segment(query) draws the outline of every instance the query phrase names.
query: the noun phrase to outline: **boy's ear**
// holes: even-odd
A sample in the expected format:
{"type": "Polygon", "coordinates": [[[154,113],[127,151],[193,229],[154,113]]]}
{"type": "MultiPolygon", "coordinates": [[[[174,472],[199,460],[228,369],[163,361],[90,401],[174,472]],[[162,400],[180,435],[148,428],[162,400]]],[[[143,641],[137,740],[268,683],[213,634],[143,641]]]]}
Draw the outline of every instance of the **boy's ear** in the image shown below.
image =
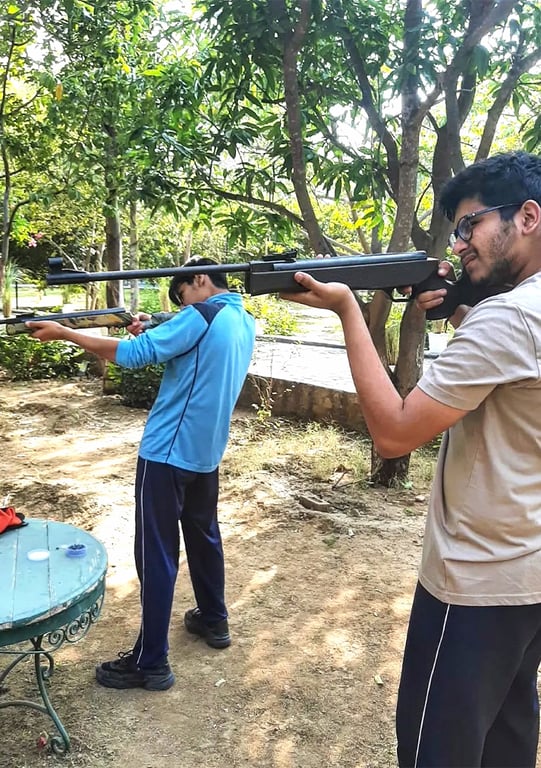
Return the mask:
{"type": "Polygon", "coordinates": [[[201,274],[196,276],[199,282],[198,281],[198,286],[201,287],[209,289],[212,288],[213,284],[211,279],[209,275],[205,274],[201,274]]]}

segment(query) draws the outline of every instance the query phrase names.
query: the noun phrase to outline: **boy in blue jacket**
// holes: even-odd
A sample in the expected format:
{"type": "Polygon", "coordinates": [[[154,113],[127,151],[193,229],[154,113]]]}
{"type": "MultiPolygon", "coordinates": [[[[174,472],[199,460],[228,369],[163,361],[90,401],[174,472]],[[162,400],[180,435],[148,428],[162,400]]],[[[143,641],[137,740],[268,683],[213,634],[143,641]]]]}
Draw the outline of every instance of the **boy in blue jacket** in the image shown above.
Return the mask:
{"type": "MultiPolygon", "coordinates": [[[[39,341],[64,340],[72,342],[86,350],[127,368],[139,368],[149,364],[166,363],[158,395],[147,420],[139,450],[135,487],[135,561],[141,588],[141,625],[138,637],[132,649],[115,660],[102,663],[96,669],[96,679],[101,685],[118,689],[142,687],[148,690],[165,690],[173,686],[175,679],[168,662],[168,633],[179,558],[179,519],[181,524],[196,606],[185,613],[184,621],[187,631],[203,637],[212,648],[224,648],[231,645],[224,592],[224,557],[217,515],[219,487],[219,465],[226,447],[232,413],[247,373],[255,340],[255,321],[244,309],[241,296],[228,290],[225,274],[194,274],[182,282],[177,278],[171,282],[171,297],[183,309],[167,321],[129,340],[90,336],[49,321],[27,323],[39,341]]],[[[189,266],[215,263],[205,257],[190,260],[189,266]]],[[[141,331],[141,324],[137,320],[132,331],[141,331]]]]}

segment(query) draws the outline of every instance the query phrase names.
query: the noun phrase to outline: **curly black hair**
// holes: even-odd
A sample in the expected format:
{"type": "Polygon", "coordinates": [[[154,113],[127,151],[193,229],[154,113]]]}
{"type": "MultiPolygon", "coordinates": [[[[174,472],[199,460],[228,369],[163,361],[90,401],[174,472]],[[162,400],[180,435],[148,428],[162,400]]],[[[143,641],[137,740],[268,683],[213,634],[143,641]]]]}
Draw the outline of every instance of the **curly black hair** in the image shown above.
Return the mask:
{"type": "MultiPolygon", "coordinates": [[[[445,184],[440,196],[439,206],[446,217],[453,222],[458,207],[462,200],[470,198],[476,199],[487,206],[523,204],[528,199],[534,200],[541,205],[541,157],[522,151],[501,153],[475,163],[461,171],[445,184]]],[[[503,208],[499,213],[503,219],[513,217],[514,211],[503,208]]]]}

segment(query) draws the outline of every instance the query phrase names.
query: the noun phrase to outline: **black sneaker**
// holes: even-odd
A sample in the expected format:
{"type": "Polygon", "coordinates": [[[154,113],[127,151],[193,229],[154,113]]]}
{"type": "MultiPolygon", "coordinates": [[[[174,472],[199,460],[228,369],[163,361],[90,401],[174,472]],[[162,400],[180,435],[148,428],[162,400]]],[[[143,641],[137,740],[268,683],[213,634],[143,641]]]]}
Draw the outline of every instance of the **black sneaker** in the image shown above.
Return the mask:
{"type": "Polygon", "coordinates": [[[229,632],[227,619],[224,619],[214,624],[209,625],[204,622],[202,616],[201,611],[197,607],[186,611],[184,618],[184,622],[186,629],[189,633],[195,634],[205,639],[206,643],[211,647],[218,649],[222,649],[230,646],[231,642],[231,638],[229,632]]]}
{"type": "Polygon", "coordinates": [[[103,663],[96,667],[96,679],[99,684],[105,687],[119,689],[143,688],[147,690],[161,691],[169,689],[175,683],[175,678],[168,663],[149,669],[142,670],[137,666],[132,650],[126,653],[121,652],[118,659],[103,663]]]}

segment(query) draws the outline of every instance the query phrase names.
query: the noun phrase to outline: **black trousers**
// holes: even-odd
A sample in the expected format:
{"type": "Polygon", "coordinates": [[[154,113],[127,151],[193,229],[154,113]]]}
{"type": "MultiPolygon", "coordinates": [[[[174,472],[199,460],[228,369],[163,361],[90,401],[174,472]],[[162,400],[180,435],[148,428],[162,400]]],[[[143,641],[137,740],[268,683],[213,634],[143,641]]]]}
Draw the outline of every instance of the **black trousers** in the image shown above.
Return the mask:
{"type": "Polygon", "coordinates": [[[541,659],[541,605],[470,607],[444,604],[431,595],[419,584],[415,594],[406,643],[397,709],[398,762],[401,768],[535,768],[539,728],[539,708],[537,688],[537,672],[541,659]]]}
{"type": "Polygon", "coordinates": [[[157,666],[165,661],[169,649],[168,636],[176,578],[178,571],[180,538],[179,521],[182,528],[185,549],[196,603],[208,623],[214,623],[227,617],[224,594],[224,559],[221,537],[217,517],[217,506],[219,487],[219,469],[209,473],[197,473],[138,458],[136,484],[135,562],[141,587],[141,628],[134,650],[138,665],[143,669],[157,666]]]}

